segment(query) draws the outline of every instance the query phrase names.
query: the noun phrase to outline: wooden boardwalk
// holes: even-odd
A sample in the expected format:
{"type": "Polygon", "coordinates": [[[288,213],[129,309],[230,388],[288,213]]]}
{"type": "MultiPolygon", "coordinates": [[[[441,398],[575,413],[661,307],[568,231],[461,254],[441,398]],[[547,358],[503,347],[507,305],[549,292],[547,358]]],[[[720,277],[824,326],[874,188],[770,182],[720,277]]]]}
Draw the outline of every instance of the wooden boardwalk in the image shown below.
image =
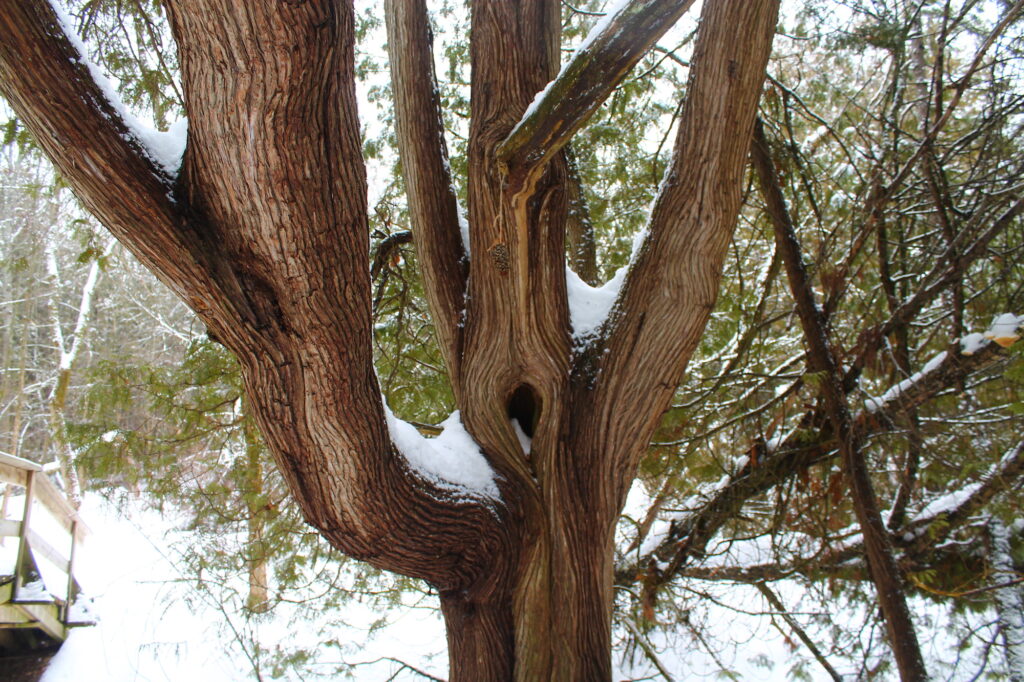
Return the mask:
{"type": "Polygon", "coordinates": [[[15,501],[20,502],[21,514],[17,519],[0,518],[0,556],[12,556],[11,543],[16,543],[12,561],[0,566],[0,655],[9,655],[58,644],[66,638],[70,627],[94,624],[77,616],[75,606],[80,589],[74,574],[76,551],[88,530],[76,511],[39,465],[27,460],[0,453],[0,483],[15,487],[15,501]]]}

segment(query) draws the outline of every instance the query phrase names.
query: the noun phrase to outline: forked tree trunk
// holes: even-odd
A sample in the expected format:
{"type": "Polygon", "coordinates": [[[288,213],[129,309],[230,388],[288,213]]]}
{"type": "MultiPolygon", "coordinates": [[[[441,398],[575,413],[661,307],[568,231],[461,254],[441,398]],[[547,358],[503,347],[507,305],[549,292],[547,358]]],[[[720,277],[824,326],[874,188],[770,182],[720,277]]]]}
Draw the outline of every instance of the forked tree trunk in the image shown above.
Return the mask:
{"type": "Polygon", "coordinates": [[[182,169],[174,176],[155,164],[95,83],[45,0],[0,3],[0,88],[83,201],[112,232],[201,316],[212,334],[239,357],[254,418],[305,516],[336,548],[381,568],[424,579],[438,589],[448,631],[452,680],[610,680],[613,532],[638,461],[698,344],[716,297],[725,251],[735,224],[752,125],[777,17],[778,0],[706,0],[672,161],[610,319],[588,339],[572,339],[565,276],[567,223],[581,193],[563,152],[570,139],[659,37],[687,10],[692,0],[634,0],[624,5],[563,70],[559,68],[561,4],[558,0],[473,0],[471,41],[472,85],[468,191],[469,248],[462,242],[432,65],[425,0],[389,0],[386,5],[399,145],[424,288],[463,422],[496,473],[500,498],[465,489],[458,494],[415,472],[392,440],[372,365],[366,184],[355,104],[353,6],[341,0],[167,0],[168,17],[178,46],[190,136],[182,169]],[[527,453],[519,442],[513,420],[533,439],[527,453]]]}

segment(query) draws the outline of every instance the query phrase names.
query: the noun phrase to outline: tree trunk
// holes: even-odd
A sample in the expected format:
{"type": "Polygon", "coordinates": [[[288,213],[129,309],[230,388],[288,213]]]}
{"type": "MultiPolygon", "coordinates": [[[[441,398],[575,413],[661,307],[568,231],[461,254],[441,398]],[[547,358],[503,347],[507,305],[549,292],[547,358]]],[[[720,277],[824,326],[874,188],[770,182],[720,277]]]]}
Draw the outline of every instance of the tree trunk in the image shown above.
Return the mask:
{"type": "Polygon", "coordinates": [[[553,551],[545,539],[527,543],[511,590],[495,591],[484,600],[460,594],[442,593],[441,600],[448,636],[452,680],[611,680],[611,552],[599,545],[576,545],[583,550],[570,563],[565,556],[560,561],[552,560],[553,551]]]}
{"type": "Polygon", "coordinates": [[[1019,575],[1015,569],[1009,539],[1009,532],[1005,524],[999,519],[993,518],[988,523],[989,547],[991,554],[991,574],[990,579],[995,588],[994,592],[997,617],[1003,641],[1010,682],[1024,682],[1024,592],[1021,587],[1019,575]]]}
{"type": "Polygon", "coordinates": [[[399,146],[424,287],[463,423],[493,471],[498,495],[417,470],[398,443],[401,426],[383,407],[372,363],[366,191],[354,86],[354,10],[345,1],[167,0],[167,12],[178,49],[189,122],[188,144],[179,173],[158,165],[92,77],[46,0],[25,0],[0,6],[0,87],[88,208],[133,252],[197,312],[213,335],[238,356],[254,418],[305,517],[334,547],[383,569],[424,579],[439,591],[448,632],[452,681],[610,680],[613,532],[638,463],[698,344],[716,299],[725,253],[736,223],[749,141],[778,13],[779,0],[721,0],[705,3],[672,160],[612,314],[593,335],[573,338],[566,282],[566,234],[577,189],[563,152],[572,137],[661,35],[689,8],[692,0],[633,0],[622,5],[560,70],[561,3],[556,0],[475,0],[472,9],[472,91],[468,167],[468,244],[462,239],[431,62],[429,22],[423,0],[386,3],[399,146]]]}

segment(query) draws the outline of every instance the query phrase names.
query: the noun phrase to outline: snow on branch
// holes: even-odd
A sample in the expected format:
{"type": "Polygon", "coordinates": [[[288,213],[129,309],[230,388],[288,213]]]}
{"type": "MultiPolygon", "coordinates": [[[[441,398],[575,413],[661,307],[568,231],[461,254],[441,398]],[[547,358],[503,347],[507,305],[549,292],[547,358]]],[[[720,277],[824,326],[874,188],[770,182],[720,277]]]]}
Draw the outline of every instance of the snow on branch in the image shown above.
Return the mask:
{"type": "Polygon", "coordinates": [[[1008,313],[997,316],[989,330],[983,333],[972,333],[954,341],[949,348],[940,352],[934,356],[917,372],[888,389],[880,397],[868,397],[864,399],[865,409],[872,414],[897,404],[902,404],[905,410],[913,401],[912,394],[921,393],[914,388],[925,384],[942,383],[944,374],[961,362],[960,358],[968,358],[982,353],[994,343],[1003,348],[1008,348],[1020,337],[1018,333],[1020,327],[1024,322],[1024,318],[1008,313]]]}
{"type": "Polygon", "coordinates": [[[1011,488],[1024,474],[1024,439],[1015,446],[1009,449],[980,482],[958,488],[928,503],[908,525],[906,532],[902,536],[902,542],[914,550],[920,551],[924,545],[938,543],[948,537],[952,530],[962,525],[979,512],[997,495],[1011,488]]]}
{"type": "MultiPolygon", "coordinates": [[[[702,488],[683,505],[688,511],[678,512],[658,524],[658,529],[645,541],[633,563],[617,567],[615,573],[617,582],[633,583],[647,565],[657,567],[659,582],[666,582],[683,573],[692,560],[705,556],[708,544],[728,521],[736,517],[748,501],[772,489],[808,467],[838,456],[833,434],[822,414],[810,411],[801,422],[807,427],[794,430],[772,447],[757,447],[757,458],[737,456],[744,466],[713,484],[702,488]]],[[[853,431],[859,439],[894,429],[907,409],[925,403],[971,376],[989,368],[1006,358],[1007,352],[999,345],[983,339],[972,354],[960,353],[961,343],[958,339],[924,372],[913,381],[901,383],[901,389],[884,400],[878,400],[874,410],[866,408],[853,416],[853,431]]],[[[1000,466],[1001,475],[990,475],[975,494],[989,497],[972,496],[969,505],[983,505],[1007,483],[1020,475],[1016,467],[1024,468],[1024,452],[1005,456],[1000,466]]]]}
{"type": "Polygon", "coordinates": [[[476,443],[463,426],[459,411],[455,411],[441,424],[442,432],[434,438],[423,437],[415,426],[396,417],[385,402],[385,412],[389,431],[393,442],[413,470],[439,487],[458,495],[496,500],[501,498],[493,470],[476,443]]]}
{"type": "Polygon", "coordinates": [[[75,30],[71,19],[58,2],[51,0],[50,4],[57,17],[66,38],[78,53],[78,62],[87,68],[93,80],[110,106],[117,114],[135,141],[149,159],[172,179],[177,175],[180,168],[187,140],[188,118],[182,118],[173,123],[166,132],[160,131],[145,122],[131,112],[118,93],[114,84],[96,63],[89,59],[86,47],[75,30]]]}
{"type": "Polygon", "coordinates": [[[593,29],[553,80],[537,94],[520,121],[497,150],[499,159],[513,173],[521,171],[526,176],[539,169],[558,151],[562,148],[600,106],[650,48],[693,4],[693,0],[617,0],[593,29]]]}
{"type": "MultiPolygon", "coordinates": [[[[892,537],[894,545],[909,564],[923,566],[942,560],[943,556],[934,552],[938,549],[965,556],[986,554],[976,545],[978,538],[965,545],[958,543],[955,548],[944,544],[951,533],[979,516],[987,504],[996,496],[1013,488],[1024,475],[1024,440],[1007,451],[980,481],[949,492],[930,501],[902,531],[892,537]]],[[[691,566],[680,566],[674,575],[704,580],[722,580],[745,583],[780,580],[795,575],[844,575],[861,579],[867,579],[867,566],[862,560],[865,550],[859,533],[825,552],[815,551],[808,554],[791,556],[783,561],[777,560],[773,548],[765,546],[765,537],[734,542],[723,541],[728,554],[709,552],[708,559],[691,566]]],[[[1008,579],[994,582],[1012,582],[1008,579]]]]}
{"type": "Polygon", "coordinates": [[[570,268],[566,266],[566,285],[571,324],[574,342],[578,345],[584,344],[597,333],[607,318],[619,293],[627,271],[626,267],[620,268],[612,278],[601,286],[593,287],[586,283],[570,268]]]}

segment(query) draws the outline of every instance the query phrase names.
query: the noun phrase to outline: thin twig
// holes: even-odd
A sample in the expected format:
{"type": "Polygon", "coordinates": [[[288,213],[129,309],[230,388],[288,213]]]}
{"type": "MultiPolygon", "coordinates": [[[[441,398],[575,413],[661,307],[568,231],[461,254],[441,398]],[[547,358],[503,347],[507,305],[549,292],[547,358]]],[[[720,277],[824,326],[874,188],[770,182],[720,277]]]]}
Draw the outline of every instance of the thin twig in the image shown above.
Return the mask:
{"type": "Polygon", "coordinates": [[[842,682],[842,678],[827,660],[802,627],[792,617],[785,608],[778,596],[763,582],[758,582],[753,585],[758,589],[770,604],[793,630],[820,664],[836,682],[842,682]]]}

